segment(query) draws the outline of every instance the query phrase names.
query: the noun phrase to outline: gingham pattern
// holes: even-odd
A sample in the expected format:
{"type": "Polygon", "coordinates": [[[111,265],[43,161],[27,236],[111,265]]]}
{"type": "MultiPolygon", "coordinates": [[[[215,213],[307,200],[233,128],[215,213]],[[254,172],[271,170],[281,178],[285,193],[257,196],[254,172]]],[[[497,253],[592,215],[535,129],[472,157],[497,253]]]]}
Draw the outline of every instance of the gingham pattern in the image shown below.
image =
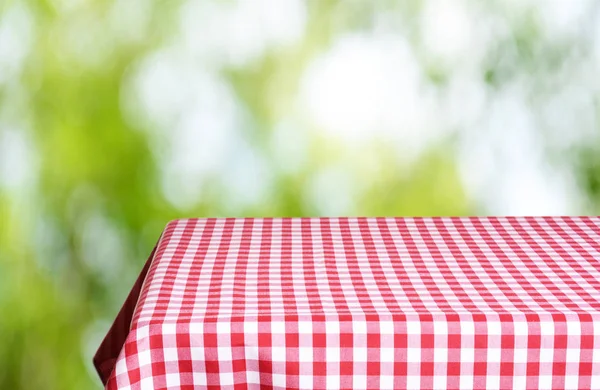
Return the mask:
{"type": "Polygon", "coordinates": [[[285,388],[320,389],[459,389],[483,388],[600,389],[600,217],[491,217],[487,218],[303,218],[281,219],[189,219],[170,222],[160,239],[138,297],[129,332],[108,378],[104,377],[107,389],[285,388]]]}

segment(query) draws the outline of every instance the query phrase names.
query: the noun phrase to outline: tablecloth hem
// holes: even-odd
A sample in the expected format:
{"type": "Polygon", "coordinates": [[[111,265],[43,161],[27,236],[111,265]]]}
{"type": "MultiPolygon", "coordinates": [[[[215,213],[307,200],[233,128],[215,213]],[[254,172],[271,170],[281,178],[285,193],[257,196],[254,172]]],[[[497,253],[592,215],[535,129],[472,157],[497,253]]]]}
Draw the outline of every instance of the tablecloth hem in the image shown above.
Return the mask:
{"type": "Polygon", "coordinates": [[[157,244],[152,251],[128,296],[118,314],[109,331],[100,345],[93,359],[94,365],[103,384],[106,384],[113,370],[119,354],[122,349],[130,330],[130,326],[140,294],[158,245],[157,244]]]}

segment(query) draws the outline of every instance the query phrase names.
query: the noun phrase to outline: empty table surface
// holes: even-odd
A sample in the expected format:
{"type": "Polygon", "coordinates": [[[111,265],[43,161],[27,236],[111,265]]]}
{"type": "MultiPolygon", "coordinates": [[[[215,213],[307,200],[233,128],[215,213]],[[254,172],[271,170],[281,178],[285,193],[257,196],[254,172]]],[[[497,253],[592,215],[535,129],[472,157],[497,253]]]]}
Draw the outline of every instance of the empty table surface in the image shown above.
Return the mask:
{"type": "Polygon", "coordinates": [[[535,388],[600,389],[600,217],[437,217],[429,218],[221,218],[175,220],[168,224],[122,309],[98,351],[94,362],[107,389],[286,388],[318,389],[411,388],[434,389],[481,388],[535,388]]]}

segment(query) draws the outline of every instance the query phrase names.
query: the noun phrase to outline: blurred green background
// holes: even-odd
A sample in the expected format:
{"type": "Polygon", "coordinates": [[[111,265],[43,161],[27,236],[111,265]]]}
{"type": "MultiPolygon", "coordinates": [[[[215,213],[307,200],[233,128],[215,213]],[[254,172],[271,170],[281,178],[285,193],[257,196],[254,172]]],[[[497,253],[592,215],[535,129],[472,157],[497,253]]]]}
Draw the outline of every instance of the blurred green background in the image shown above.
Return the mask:
{"type": "Polygon", "coordinates": [[[90,360],[167,221],[178,217],[243,216],[565,214],[597,214],[600,209],[600,76],[600,3],[592,0],[487,1],[447,0],[411,1],[256,0],[236,1],[80,0],[0,1],[0,371],[0,389],[89,389],[101,388],[90,360]]]}

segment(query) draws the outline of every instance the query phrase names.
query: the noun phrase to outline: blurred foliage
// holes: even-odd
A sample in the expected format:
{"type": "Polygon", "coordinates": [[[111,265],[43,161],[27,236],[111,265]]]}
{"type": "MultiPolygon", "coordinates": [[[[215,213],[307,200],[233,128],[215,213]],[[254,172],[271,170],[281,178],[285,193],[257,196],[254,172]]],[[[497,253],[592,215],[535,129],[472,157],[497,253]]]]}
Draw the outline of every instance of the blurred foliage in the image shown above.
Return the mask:
{"type": "MultiPolygon", "coordinates": [[[[0,134],[18,132],[31,152],[27,163],[32,173],[23,185],[0,187],[0,366],[0,389],[83,389],[100,387],[90,360],[166,222],[177,217],[206,216],[293,216],[318,215],[340,209],[351,215],[462,215],[486,212],[484,208],[467,196],[460,178],[450,136],[438,139],[412,162],[398,161],[398,150],[384,142],[365,145],[348,146],[306,124],[308,140],[300,168],[290,171],[275,153],[271,139],[281,117],[289,114],[302,75],[309,63],[344,33],[373,29],[382,11],[398,21],[433,86],[441,90],[447,86],[449,68],[422,52],[417,19],[423,5],[418,1],[380,1],[375,8],[370,2],[309,1],[304,36],[291,46],[267,50],[248,65],[221,65],[217,71],[233,90],[244,115],[243,134],[255,153],[266,162],[271,180],[265,196],[257,202],[233,201],[219,177],[225,172],[215,172],[204,185],[204,192],[193,205],[183,206],[171,202],[164,196],[162,139],[169,138],[169,130],[160,138],[150,124],[132,121],[124,108],[125,85],[146,57],[170,44],[176,34],[183,3],[178,1],[137,1],[39,0],[0,3],[0,21],[17,20],[13,40],[29,48],[18,68],[0,67],[0,111],[0,134]],[[344,191],[331,187],[340,174],[355,197],[343,207],[332,204],[325,210],[310,199],[344,191]],[[323,178],[315,196],[308,191],[317,175],[323,178]],[[127,19],[137,13],[144,13],[138,20],[127,19]]],[[[493,45],[478,75],[493,89],[527,76],[535,86],[531,96],[549,86],[543,81],[561,69],[571,52],[587,50],[571,41],[551,42],[543,38],[534,11],[525,11],[511,19],[511,33],[493,45]]],[[[579,181],[589,197],[590,210],[600,210],[600,164],[596,147],[586,152],[574,151],[579,181]]],[[[499,2],[489,2],[489,12],[504,12],[499,2]]],[[[4,166],[4,175],[21,170],[17,166],[4,166]]]]}

